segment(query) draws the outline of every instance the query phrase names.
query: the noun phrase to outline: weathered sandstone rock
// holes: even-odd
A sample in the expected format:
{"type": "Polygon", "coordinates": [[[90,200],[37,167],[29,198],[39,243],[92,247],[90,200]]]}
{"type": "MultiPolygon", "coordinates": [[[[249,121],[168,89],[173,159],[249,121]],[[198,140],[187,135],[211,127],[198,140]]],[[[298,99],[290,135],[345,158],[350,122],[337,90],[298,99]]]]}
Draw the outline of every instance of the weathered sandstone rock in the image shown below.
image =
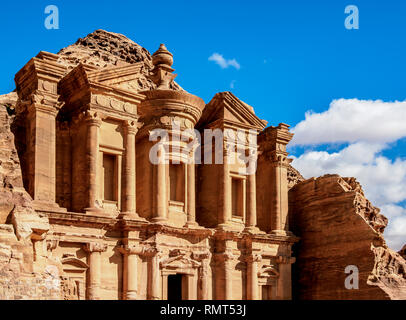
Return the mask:
{"type": "Polygon", "coordinates": [[[297,257],[297,262],[294,266],[294,297],[301,299],[406,299],[406,262],[399,254],[388,248],[382,234],[388,220],[366,199],[359,183],[353,178],[342,178],[337,175],[327,175],[316,179],[312,178],[297,184],[289,191],[289,209],[292,231],[301,238],[295,249],[297,257]],[[345,269],[349,264],[357,267],[359,271],[359,289],[346,289],[344,284],[347,276],[345,269]]]}

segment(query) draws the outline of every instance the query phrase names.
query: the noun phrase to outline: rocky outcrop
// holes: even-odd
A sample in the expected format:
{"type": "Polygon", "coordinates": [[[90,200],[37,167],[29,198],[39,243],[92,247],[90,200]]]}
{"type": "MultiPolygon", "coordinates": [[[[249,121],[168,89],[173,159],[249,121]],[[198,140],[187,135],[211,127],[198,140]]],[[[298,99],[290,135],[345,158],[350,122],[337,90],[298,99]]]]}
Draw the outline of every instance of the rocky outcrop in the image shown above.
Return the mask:
{"type": "Polygon", "coordinates": [[[398,253],[405,259],[406,259],[406,243],[398,253]]]}
{"type": "Polygon", "coordinates": [[[312,178],[297,184],[289,192],[289,206],[290,224],[295,235],[302,238],[295,248],[297,261],[294,267],[294,297],[300,299],[406,299],[406,262],[399,254],[388,248],[382,234],[388,220],[366,199],[359,183],[353,178],[343,178],[337,175],[327,175],[319,178],[312,178]],[[345,272],[347,266],[356,266],[359,272],[359,289],[346,289],[345,280],[350,275],[345,272]]]}
{"type": "Polygon", "coordinates": [[[303,181],[305,180],[304,178],[297,169],[296,169],[291,165],[289,163],[287,173],[288,184],[288,188],[290,189],[298,183],[303,181]]]}
{"type": "MultiPolygon", "coordinates": [[[[156,85],[152,82],[148,76],[151,72],[153,68],[152,57],[149,51],[139,45],[124,35],[99,29],[87,35],[86,37],[78,39],[74,44],[62,49],[58,53],[59,56],[58,63],[65,65],[69,71],[80,63],[100,68],[113,68],[127,66],[135,64],[141,64],[140,73],[140,77],[138,77],[137,82],[141,82],[143,90],[152,89],[156,89],[156,85]]],[[[175,81],[171,85],[171,89],[176,90],[183,90],[175,81]]]]}

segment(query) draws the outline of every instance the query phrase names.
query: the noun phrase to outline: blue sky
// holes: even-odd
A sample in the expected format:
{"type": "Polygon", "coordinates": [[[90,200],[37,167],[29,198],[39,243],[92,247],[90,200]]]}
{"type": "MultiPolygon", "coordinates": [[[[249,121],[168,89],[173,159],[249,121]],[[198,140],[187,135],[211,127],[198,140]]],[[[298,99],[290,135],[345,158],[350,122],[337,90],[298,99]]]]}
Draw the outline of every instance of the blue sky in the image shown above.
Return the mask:
{"type": "MultiPolygon", "coordinates": [[[[2,31],[0,94],[7,93],[14,89],[13,75],[33,56],[42,50],[55,53],[96,29],[102,29],[124,34],[153,53],[163,42],[174,55],[174,67],[178,75],[177,82],[188,91],[200,96],[207,102],[219,91],[231,91],[241,99],[254,107],[258,115],[273,125],[283,122],[290,124],[301,142],[289,149],[296,158],[294,163],[310,175],[318,175],[334,170],[343,174],[359,174],[368,195],[381,206],[394,206],[384,212],[405,227],[405,232],[391,242],[395,248],[406,242],[406,195],[402,198],[380,200],[378,184],[391,183],[406,187],[406,172],[400,171],[401,180],[388,182],[384,179],[372,182],[361,176],[366,173],[330,165],[323,169],[321,155],[342,154],[347,148],[357,143],[368,143],[367,150],[356,149],[365,154],[371,153],[370,161],[345,158],[349,161],[358,161],[361,168],[380,169],[379,158],[388,159],[388,173],[392,173],[396,160],[400,161],[401,169],[406,159],[406,136],[401,129],[390,140],[378,141],[380,147],[371,147],[375,143],[362,134],[354,141],[342,140],[318,142],[309,136],[318,129],[305,120],[305,112],[312,110],[314,116],[330,110],[333,99],[342,99],[343,105],[350,99],[355,99],[352,108],[359,108],[364,100],[404,101],[406,97],[406,40],[406,2],[397,0],[379,1],[311,1],[153,1],[23,1],[2,3],[0,15],[0,27],[2,31]],[[60,30],[47,30],[44,26],[44,8],[51,3],[59,7],[60,30]],[[359,30],[348,30],[344,27],[345,7],[351,4],[359,8],[359,30]],[[226,61],[234,59],[241,68],[230,66],[224,69],[208,58],[215,53],[221,54],[226,61]],[[300,122],[304,124],[301,131],[294,127],[300,122]]],[[[369,119],[372,131],[387,129],[369,119]]],[[[352,125],[363,127],[363,117],[360,113],[359,120],[352,125]]],[[[399,111],[393,118],[400,118],[404,114],[399,111]]],[[[378,121],[381,113],[376,112],[378,121]]]]}

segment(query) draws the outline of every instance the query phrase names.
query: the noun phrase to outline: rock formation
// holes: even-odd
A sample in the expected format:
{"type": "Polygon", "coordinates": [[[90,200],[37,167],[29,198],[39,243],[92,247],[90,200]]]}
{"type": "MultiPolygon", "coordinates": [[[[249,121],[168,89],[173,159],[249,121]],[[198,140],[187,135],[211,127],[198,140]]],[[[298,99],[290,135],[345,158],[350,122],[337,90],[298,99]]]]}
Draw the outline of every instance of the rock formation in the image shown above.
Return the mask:
{"type": "Polygon", "coordinates": [[[337,175],[326,175],[319,178],[312,178],[296,184],[289,192],[289,207],[291,230],[302,240],[296,245],[295,252],[297,261],[294,267],[294,297],[301,299],[406,299],[406,262],[399,254],[388,248],[383,237],[383,232],[388,220],[365,198],[362,188],[355,178],[343,178],[337,175]],[[345,270],[348,265],[356,266],[359,271],[359,289],[346,289],[344,284],[347,276],[345,270]]]}
{"type": "MultiPolygon", "coordinates": [[[[80,63],[100,68],[111,69],[117,67],[123,67],[131,65],[140,65],[140,74],[135,84],[129,85],[127,79],[125,79],[125,89],[155,89],[156,85],[147,76],[151,71],[153,67],[151,54],[147,50],[123,35],[102,30],[97,30],[78,40],[74,44],[62,49],[58,52],[59,58],[58,63],[66,66],[67,70],[71,70],[80,63]]],[[[179,85],[174,82],[170,84],[172,90],[182,90],[179,85]]]]}

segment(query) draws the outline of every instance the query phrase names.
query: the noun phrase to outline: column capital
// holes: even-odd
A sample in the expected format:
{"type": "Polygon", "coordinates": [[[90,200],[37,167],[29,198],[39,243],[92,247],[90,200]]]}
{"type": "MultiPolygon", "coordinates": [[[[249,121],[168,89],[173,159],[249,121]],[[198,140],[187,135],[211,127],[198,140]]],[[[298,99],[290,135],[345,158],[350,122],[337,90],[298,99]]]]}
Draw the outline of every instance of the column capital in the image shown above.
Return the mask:
{"type": "Polygon", "coordinates": [[[287,152],[279,151],[273,150],[275,151],[270,151],[267,153],[267,157],[269,158],[271,166],[274,167],[288,167],[290,162],[291,162],[290,159],[287,158],[288,154],[287,152]]]}
{"type": "Polygon", "coordinates": [[[88,111],[83,112],[81,117],[87,124],[91,126],[95,126],[100,127],[102,122],[103,115],[99,112],[91,110],[86,110],[88,111]]]}
{"type": "Polygon", "coordinates": [[[257,262],[261,262],[262,260],[262,255],[260,254],[251,254],[244,257],[245,262],[250,262],[252,263],[257,262]]]}
{"type": "Polygon", "coordinates": [[[125,132],[126,134],[131,135],[136,135],[139,129],[142,125],[142,124],[135,120],[124,120],[123,127],[124,125],[125,132]]]}
{"type": "Polygon", "coordinates": [[[211,254],[209,250],[206,251],[197,252],[193,252],[192,255],[192,259],[199,261],[208,260],[211,258],[211,254]]]}
{"type": "Polygon", "coordinates": [[[234,258],[234,254],[233,256],[232,252],[227,251],[225,252],[221,253],[217,253],[216,252],[215,257],[218,262],[228,262],[233,260],[234,258]]]}
{"type": "Polygon", "coordinates": [[[87,252],[91,253],[96,252],[103,252],[107,250],[107,244],[99,242],[89,242],[91,243],[86,243],[84,246],[84,250],[87,252]]]}
{"type": "Polygon", "coordinates": [[[276,258],[276,262],[280,264],[292,264],[296,262],[296,258],[295,257],[283,256],[277,256],[276,258]]]}
{"type": "Polygon", "coordinates": [[[140,248],[142,249],[141,250],[140,255],[142,255],[148,257],[153,257],[157,255],[159,255],[163,252],[158,248],[150,246],[144,246],[140,248]]]}
{"type": "Polygon", "coordinates": [[[29,101],[22,102],[27,105],[28,117],[33,116],[35,113],[40,112],[48,114],[55,117],[59,111],[59,109],[63,106],[64,102],[58,101],[58,95],[51,95],[51,96],[39,94],[32,94],[29,101]]]}
{"type": "Polygon", "coordinates": [[[119,248],[118,250],[124,255],[141,255],[143,252],[143,247],[142,247],[138,245],[124,245],[120,247],[119,248]]]}

